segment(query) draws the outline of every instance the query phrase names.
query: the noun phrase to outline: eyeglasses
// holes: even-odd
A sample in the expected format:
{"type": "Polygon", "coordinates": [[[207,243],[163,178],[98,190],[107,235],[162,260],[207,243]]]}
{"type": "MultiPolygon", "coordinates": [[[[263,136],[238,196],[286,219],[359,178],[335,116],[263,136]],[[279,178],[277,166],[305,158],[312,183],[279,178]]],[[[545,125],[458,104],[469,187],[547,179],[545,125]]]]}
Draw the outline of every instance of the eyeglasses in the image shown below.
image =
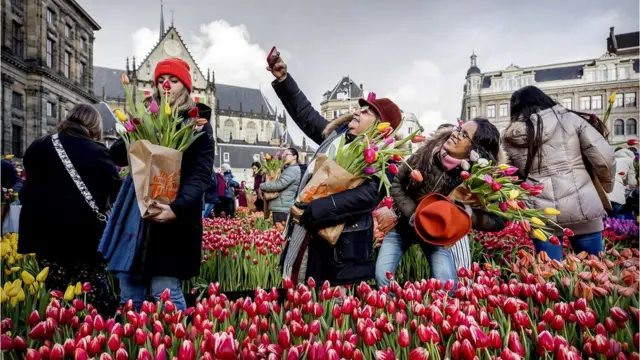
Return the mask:
{"type": "Polygon", "coordinates": [[[455,133],[458,140],[467,140],[473,143],[473,141],[472,139],[467,132],[460,127],[459,126],[454,128],[453,133],[455,133]]]}

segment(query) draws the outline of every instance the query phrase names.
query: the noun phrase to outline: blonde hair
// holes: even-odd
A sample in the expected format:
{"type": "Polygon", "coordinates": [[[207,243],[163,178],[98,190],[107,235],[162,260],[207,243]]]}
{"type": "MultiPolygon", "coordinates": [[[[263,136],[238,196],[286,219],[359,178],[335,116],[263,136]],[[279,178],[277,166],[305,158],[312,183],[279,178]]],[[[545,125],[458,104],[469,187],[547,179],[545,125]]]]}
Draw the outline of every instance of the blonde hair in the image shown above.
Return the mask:
{"type": "MultiPolygon", "coordinates": [[[[188,111],[195,107],[196,103],[191,96],[189,91],[186,86],[185,86],[179,94],[173,100],[172,108],[176,108],[178,112],[184,111],[188,111]]],[[[161,102],[161,94],[156,83],[155,89],[152,95],[146,97],[144,100],[145,105],[148,106],[154,99],[159,105],[161,102]]]]}
{"type": "Polygon", "coordinates": [[[98,111],[93,106],[85,104],[78,104],[70,111],[66,119],[61,122],[57,127],[57,132],[75,136],[85,136],[96,141],[101,141],[103,137],[103,126],[101,117],[98,111]]]}

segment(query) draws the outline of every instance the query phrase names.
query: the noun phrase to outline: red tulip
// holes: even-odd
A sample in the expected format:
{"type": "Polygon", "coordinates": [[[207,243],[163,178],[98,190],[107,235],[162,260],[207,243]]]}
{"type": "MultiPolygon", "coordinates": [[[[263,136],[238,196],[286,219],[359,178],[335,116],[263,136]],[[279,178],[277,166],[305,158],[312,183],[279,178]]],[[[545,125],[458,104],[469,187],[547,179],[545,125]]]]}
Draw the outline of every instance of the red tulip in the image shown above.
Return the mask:
{"type": "Polygon", "coordinates": [[[521,358],[518,354],[512,351],[507,348],[505,348],[501,353],[501,359],[504,360],[520,360],[521,358]]]}
{"type": "Polygon", "coordinates": [[[166,360],[167,358],[167,353],[164,344],[160,344],[156,349],[155,353],[154,360],[166,360]]]}
{"type": "Polygon", "coordinates": [[[66,339],[63,346],[65,353],[70,354],[68,355],[73,354],[76,347],[76,343],[75,343],[74,339],[66,339]]]}
{"type": "Polygon", "coordinates": [[[174,334],[176,338],[181,339],[185,336],[186,331],[183,324],[181,323],[180,323],[175,326],[174,334]]]}
{"type": "MultiPolygon", "coordinates": [[[[27,348],[27,344],[23,337],[19,336],[16,336],[13,340],[13,347],[16,351],[21,352],[25,351],[27,348]]],[[[1,345],[2,349],[4,349],[3,345],[2,347],[1,345]]]]}
{"type": "Polygon", "coordinates": [[[49,347],[44,345],[39,348],[39,352],[42,358],[47,359],[49,359],[51,351],[49,347]]]}
{"type": "Polygon", "coordinates": [[[472,345],[470,341],[468,339],[464,339],[460,348],[460,354],[463,359],[467,359],[469,360],[474,358],[475,354],[475,350],[472,345]]]}
{"type": "Polygon", "coordinates": [[[314,279],[311,277],[309,277],[307,281],[307,283],[310,289],[312,289],[316,287],[316,283],[314,279]]]}
{"type": "Polygon", "coordinates": [[[491,330],[489,333],[489,346],[493,349],[497,349],[495,350],[502,348],[502,339],[499,332],[496,330],[491,330]]]}
{"type": "Polygon", "coordinates": [[[572,230],[568,228],[564,228],[563,231],[564,235],[565,235],[570,237],[575,235],[573,231],[572,230]]]}
{"type": "Polygon", "coordinates": [[[625,323],[628,319],[629,318],[628,313],[624,310],[617,306],[610,308],[610,315],[613,320],[619,323],[625,323]]]}
{"type": "Polygon", "coordinates": [[[107,344],[109,349],[113,352],[116,352],[117,350],[120,346],[120,339],[119,335],[115,334],[111,334],[110,336],[107,344]]]}
{"type": "Polygon", "coordinates": [[[518,304],[515,298],[509,298],[505,301],[503,309],[506,314],[515,314],[518,310],[518,304]]]}
{"type": "Polygon", "coordinates": [[[166,302],[170,300],[171,298],[171,292],[168,288],[161,292],[160,299],[162,302],[166,302]]]}
{"type": "Polygon", "coordinates": [[[127,352],[125,349],[121,348],[117,350],[116,355],[116,360],[128,360],[129,357],[127,352]]]}
{"type": "Polygon", "coordinates": [[[495,192],[499,191],[502,187],[502,184],[498,182],[493,182],[492,185],[492,190],[495,192]]]}
{"type": "Polygon", "coordinates": [[[233,337],[225,333],[214,335],[215,343],[215,349],[214,354],[216,358],[222,360],[233,359],[237,359],[235,341],[233,337]]]}
{"type": "Polygon", "coordinates": [[[395,176],[396,175],[399,173],[398,167],[394,164],[389,164],[388,169],[391,174],[395,176]]]}
{"type": "Polygon", "coordinates": [[[9,351],[13,349],[13,343],[11,337],[10,337],[6,334],[1,334],[0,337],[0,348],[2,352],[9,351]]]}
{"type": "Polygon", "coordinates": [[[468,180],[470,177],[470,173],[466,171],[462,171],[460,174],[460,177],[464,180],[468,180]]]}
{"type": "Polygon", "coordinates": [[[429,358],[429,352],[425,349],[421,347],[417,347],[412,350],[409,354],[409,360],[428,360],[429,358]]]}
{"type": "MultiPolygon", "coordinates": [[[[167,300],[165,303],[165,309],[167,313],[167,314],[171,314],[175,312],[176,308],[172,301],[171,300],[167,300]]],[[[166,289],[165,292],[170,290],[166,289]]]]}
{"type": "Polygon", "coordinates": [[[91,292],[92,286],[90,282],[86,282],[81,285],[82,292],[87,293],[91,292]]]}
{"type": "Polygon", "coordinates": [[[140,346],[145,344],[146,340],[147,340],[147,336],[143,330],[139,328],[135,330],[135,340],[136,344],[140,346]]]}
{"type": "Polygon", "coordinates": [[[197,107],[193,107],[190,111],[189,109],[188,116],[191,118],[198,118],[199,116],[199,109],[197,107]]]}
{"type": "Polygon", "coordinates": [[[377,340],[375,334],[374,329],[370,327],[368,327],[365,329],[364,336],[364,343],[368,346],[373,346],[376,342],[377,340]]]}
{"type": "Polygon", "coordinates": [[[286,360],[298,360],[302,357],[301,356],[300,352],[297,347],[293,347],[288,351],[287,355],[286,360]]]}
{"type": "Polygon", "coordinates": [[[410,338],[408,330],[406,328],[402,328],[398,336],[398,342],[401,347],[404,348],[408,347],[410,344],[410,338]]]}
{"type": "Polygon", "coordinates": [[[51,350],[49,357],[50,360],[61,360],[63,359],[65,355],[65,351],[62,345],[58,344],[55,344],[51,350]]]}
{"type": "Polygon", "coordinates": [[[108,353],[107,354],[106,352],[101,354],[99,360],[113,360],[112,356],[108,353]]]}
{"type": "Polygon", "coordinates": [[[489,346],[490,341],[489,337],[478,327],[476,326],[471,326],[470,328],[471,338],[475,347],[481,349],[486,347],[489,346]]]}
{"type": "Polygon", "coordinates": [[[32,327],[36,325],[36,324],[40,322],[40,316],[38,311],[37,310],[33,310],[35,311],[32,311],[27,320],[27,324],[32,327]]]}
{"type": "Polygon", "coordinates": [[[178,359],[181,360],[194,360],[196,355],[196,352],[193,343],[189,340],[184,340],[180,346],[178,353],[178,359]]]}
{"type": "Polygon", "coordinates": [[[550,323],[552,329],[556,331],[559,331],[563,329],[564,327],[564,322],[563,318],[559,315],[556,315],[552,320],[550,323]]]}
{"type": "Polygon", "coordinates": [[[145,348],[141,348],[139,351],[137,358],[137,360],[152,360],[152,357],[149,351],[145,348]]]}
{"type": "Polygon", "coordinates": [[[599,334],[595,336],[594,344],[594,348],[597,353],[602,354],[606,354],[609,348],[609,342],[608,342],[606,337],[602,335],[599,334]]]}
{"type": "Polygon", "coordinates": [[[29,338],[39,340],[44,339],[46,335],[46,329],[45,322],[40,322],[33,327],[32,327],[29,333],[29,338]]]}
{"type": "Polygon", "coordinates": [[[89,356],[85,350],[81,348],[76,348],[74,354],[74,360],[88,360],[89,358],[89,356]]]}
{"type": "Polygon", "coordinates": [[[548,331],[544,330],[538,334],[537,341],[537,345],[543,349],[548,352],[553,352],[554,350],[554,341],[553,337],[548,331]]]}
{"type": "MultiPolygon", "coordinates": [[[[38,351],[34,349],[27,349],[26,358],[26,360],[41,360],[41,353],[38,351]]],[[[4,347],[3,348],[4,350],[4,347]]]]}
{"type": "Polygon", "coordinates": [[[525,350],[520,340],[519,336],[516,332],[512,331],[509,335],[508,346],[509,349],[514,352],[520,356],[524,356],[525,352],[525,350]]]}
{"type": "Polygon", "coordinates": [[[283,325],[282,328],[279,333],[278,338],[278,344],[284,349],[288,349],[291,345],[292,341],[291,336],[289,329],[286,325],[283,325]]]}

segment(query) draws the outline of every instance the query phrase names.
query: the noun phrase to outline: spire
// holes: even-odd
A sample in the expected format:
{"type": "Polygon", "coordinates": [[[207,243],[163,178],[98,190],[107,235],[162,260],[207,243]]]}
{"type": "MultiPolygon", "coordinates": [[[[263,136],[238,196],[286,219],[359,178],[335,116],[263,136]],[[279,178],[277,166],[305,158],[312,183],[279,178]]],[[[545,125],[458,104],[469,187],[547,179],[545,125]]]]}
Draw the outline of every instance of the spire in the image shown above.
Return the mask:
{"type": "Polygon", "coordinates": [[[174,11],[172,8],[171,13],[171,27],[174,27],[174,11]]]}
{"type": "Polygon", "coordinates": [[[137,74],[136,69],[137,68],[136,63],[135,54],[132,58],[133,65],[132,74],[132,78],[137,78],[137,74]]]}
{"type": "Polygon", "coordinates": [[[165,32],[164,24],[163,9],[163,0],[160,0],[161,6],[160,24],[159,35],[159,40],[161,40],[165,32]]]}
{"type": "Polygon", "coordinates": [[[470,56],[471,62],[470,66],[472,67],[477,66],[476,62],[477,56],[475,55],[475,51],[473,51],[471,57],[470,56]]]}

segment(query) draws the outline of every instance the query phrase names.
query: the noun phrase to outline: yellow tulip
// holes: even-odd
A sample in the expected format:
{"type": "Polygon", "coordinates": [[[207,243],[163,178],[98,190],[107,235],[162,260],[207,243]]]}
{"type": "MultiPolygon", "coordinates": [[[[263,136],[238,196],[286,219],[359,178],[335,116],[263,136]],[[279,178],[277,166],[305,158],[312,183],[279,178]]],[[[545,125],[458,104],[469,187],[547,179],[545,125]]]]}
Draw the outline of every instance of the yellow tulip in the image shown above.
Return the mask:
{"type": "Polygon", "coordinates": [[[558,215],[562,213],[558,210],[557,209],[549,207],[544,209],[544,213],[547,215],[553,216],[554,215],[558,215]]]}
{"type": "Polygon", "coordinates": [[[8,297],[5,292],[1,287],[0,289],[0,303],[3,303],[7,301],[8,299],[8,297]]]}
{"type": "Polygon", "coordinates": [[[5,156],[5,159],[7,160],[11,160],[16,156],[12,154],[9,154],[5,156]]]}
{"type": "Polygon", "coordinates": [[[4,272],[6,276],[8,276],[12,274],[12,271],[9,269],[5,269],[4,272]]]}
{"type": "Polygon", "coordinates": [[[16,272],[20,270],[21,268],[17,266],[15,267],[11,267],[10,270],[12,272],[16,272]]]}
{"type": "Polygon", "coordinates": [[[22,288],[22,284],[20,280],[16,280],[11,288],[7,293],[7,294],[9,297],[13,297],[17,296],[19,292],[22,288]]]}
{"type": "Polygon", "coordinates": [[[541,226],[545,226],[545,223],[543,221],[536,217],[531,217],[530,219],[530,223],[536,225],[541,226]]]}
{"type": "Polygon", "coordinates": [[[13,287],[13,283],[9,281],[10,282],[5,282],[4,286],[3,288],[4,292],[8,294],[8,293],[11,289],[13,287]]]}
{"type": "Polygon", "coordinates": [[[29,287],[29,294],[31,295],[35,295],[35,294],[38,290],[38,283],[36,282],[30,286],[29,287]]]}
{"type": "Polygon", "coordinates": [[[25,300],[25,293],[23,289],[21,288],[19,291],[17,296],[16,297],[18,300],[19,301],[21,302],[25,300]]]}
{"type": "Polygon", "coordinates": [[[9,255],[9,257],[7,261],[8,264],[11,265],[15,264],[15,259],[13,255],[9,255]]]}
{"type": "Polygon", "coordinates": [[[543,232],[539,229],[534,229],[532,233],[533,237],[534,237],[542,241],[546,241],[547,239],[547,238],[543,232]]]}
{"type": "Polygon", "coordinates": [[[15,307],[16,306],[18,301],[17,297],[11,297],[10,299],[10,303],[12,307],[15,307]]]}
{"type": "Polygon", "coordinates": [[[509,169],[510,167],[509,165],[505,164],[501,164],[497,167],[499,167],[499,169],[503,171],[509,169]]]}
{"type": "Polygon", "coordinates": [[[75,286],[74,293],[77,297],[78,296],[82,294],[82,284],[79,282],[78,281],[76,285],[75,286]]]}
{"type": "Polygon", "coordinates": [[[127,121],[127,117],[126,116],[120,109],[116,109],[114,113],[118,120],[122,122],[126,122],[127,121]]]}
{"type": "Polygon", "coordinates": [[[165,102],[165,106],[164,110],[166,115],[171,115],[172,111],[171,112],[171,108],[168,102],[165,102]]]}
{"type": "Polygon", "coordinates": [[[36,277],[36,280],[40,282],[44,282],[47,278],[49,273],[49,267],[46,267],[40,271],[36,277]]]}
{"type": "Polygon", "coordinates": [[[609,103],[612,104],[615,102],[616,97],[616,93],[614,90],[611,95],[609,99],[609,103]]]}
{"type": "Polygon", "coordinates": [[[126,85],[130,83],[129,80],[129,79],[126,73],[122,73],[121,76],[121,81],[123,85],[126,85]]]}
{"type": "Polygon", "coordinates": [[[519,190],[513,189],[509,192],[509,198],[512,200],[514,200],[518,198],[520,194],[519,190]]]}
{"type": "Polygon", "coordinates": [[[67,301],[70,301],[74,299],[74,287],[73,285],[69,285],[66,290],[64,294],[63,299],[67,301]]]}
{"type": "Polygon", "coordinates": [[[377,130],[377,131],[381,132],[385,130],[391,126],[392,125],[388,122],[385,122],[378,124],[376,128],[377,130]]]}
{"type": "Polygon", "coordinates": [[[24,271],[21,273],[21,277],[25,285],[30,285],[35,281],[35,277],[33,275],[26,271],[24,271]]]}
{"type": "Polygon", "coordinates": [[[16,254],[15,257],[16,261],[18,261],[23,259],[23,255],[21,254],[16,254]]]}

